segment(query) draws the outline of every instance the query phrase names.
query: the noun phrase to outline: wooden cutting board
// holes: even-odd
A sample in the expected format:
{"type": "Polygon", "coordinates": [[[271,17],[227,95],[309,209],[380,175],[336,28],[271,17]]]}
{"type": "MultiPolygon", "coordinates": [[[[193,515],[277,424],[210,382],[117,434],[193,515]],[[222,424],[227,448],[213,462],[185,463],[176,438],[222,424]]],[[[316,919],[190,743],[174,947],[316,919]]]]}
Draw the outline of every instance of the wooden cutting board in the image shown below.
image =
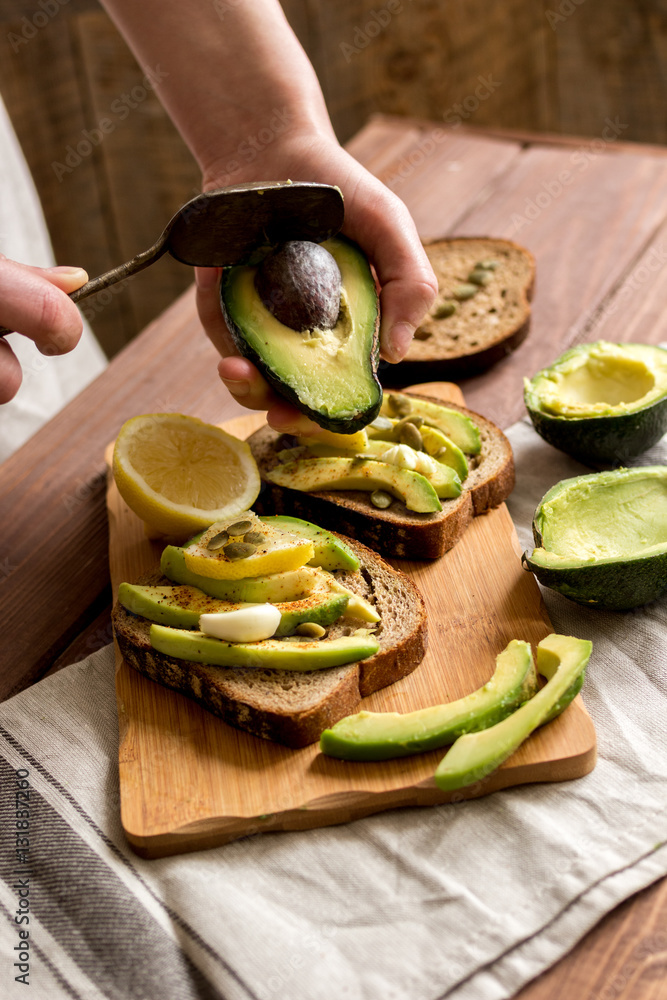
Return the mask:
{"type": "MultiPolygon", "coordinates": [[[[317,744],[297,751],[235,730],[188,699],[153,682],[125,664],[117,650],[116,684],[120,734],[119,760],[122,826],[133,849],[144,857],[157,857],[212,847],[237,838],[262,832],[304,829],[342,823],[393,807],[426,806],[478,797],[502,788],[529,782],[559,781],[583,776],[594,767],[596,746],[594,726],[579,696],[560,718],[537,732],[495,773],[464,790],[447,793],[438,790],[432,777],[443,750],[387,762],[357,763],[334,760],[321,754],[317,744]]],[[[461,541],[438,561],[426,562],[393,561],[414,578],[424,597],[429,617],[429,650],[421,665],[408,677],[364,700],[363,708],[374,711],[409,711],[461,697],[482,685],[493,673],[496,655],[514,637],[536,644],[553,630],[533,576],[521,569],[519,543],[506,507],[502,505],[475,520],[461,541]]],[[[111,575],[115,595],[119,582],[132,581],[158,565],[162,544],[147,540],[140,520],[126,507],[109,475],[108,501],[111,575]]],[[[249,414],[223,425],[234,435],[245,437],[263,423],[263,415],[249,414]]],[[[451,384],[435,383],[418,388],[432,396],[463,402],[459,389],[451,384]]]]}

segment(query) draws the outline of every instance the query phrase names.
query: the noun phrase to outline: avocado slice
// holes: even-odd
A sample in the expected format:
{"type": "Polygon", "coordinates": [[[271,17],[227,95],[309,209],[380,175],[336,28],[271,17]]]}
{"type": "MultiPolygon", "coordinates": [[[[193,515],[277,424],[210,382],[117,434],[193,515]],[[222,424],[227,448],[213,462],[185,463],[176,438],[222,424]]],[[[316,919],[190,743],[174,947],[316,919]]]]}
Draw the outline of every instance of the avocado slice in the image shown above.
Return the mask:
{"type": "Polygon", "coordinates": [[[234,580],[221,580],[202,576],[188,569],[185,563],[184,547],[169,545],[163,550],[160,563],[162,574],[175,583],[196,587],[210,596],[223,600],[246,603],[281,603],[300,599],[306,597],[316,585],[319,578],[316,569],[304,565],[296,570],[259,577],[234,580]]]}
{"type": "MultiPolygon", "coordinates": [[[[385,490],[404,502],[409,510],[422,513],[429,513],[442,509],[437,492],[428,480],[421,474],[362,457],[348,458],[333,458],[305,459],[282,464],[264,473],[266,479],[280,486],[307,492],[331,489],[336,490],[360,490],[372,492],[378,489],[385,490]]],[[[451,496],[459,496],[462,489],[457,476],[451,487],[451,496]]]]}
{"type": "MultiPolygon", "coordinates": [[[[421,416],[426,425],[436,428],[449,438],[465,453],[475,455],[481,451],[481,438],[478,428],[471,418],[459,411],[434,402],[399,393],[387,393],[382,400],[381,415],[391,419],[396,419],[398,409],[401,416],[413,415],[421,416]]],[[[390,431],[369,427],[367,432],[370,437],[385,437],[390,431]]]]}
{"type": "MultiPolygon", "coordinates": [[[[437,464],[432,472],[423,471],[419,473],[424,475],[434,488],[438,497],[448,499],[461,494],[461,481],[458,469],[462,468],[467,476],[467,464],[464,454],[452,444],[452,448],[461,456],[461,464],[454,455],[451,461],[445,461],[442,456],[434,460],[437,464]]],[[[343,454],[340,450],[325,444],[314,443],[293,449],[284,449],[279,456],[284,461],[312,458],[350,458],[351,456],[343,454]]],[[[396,465],[391,461],[382,457],[394,446],[391,441],[375,439],[369,441],[363,453],[357,453],[356,458],[372,458],[390,465],[396,465]]],[[[443,441],[447,440],[443,435],[439,435],[443,441]]],[[[408,471],[420,471],[415,469],[408,471]]]]}
{"type": "MultiPolygon", "coordinates": [[[[214,599],[194,587],[186,586],[147,586],[122,583],[119,588],[118,601],[127,609],[156,623],[187,629],[198,629],[200,615],[205,614],[230,612],[246,606],[248,602],[233,602],[214,599]]],[[[322,589],[314,591],[306,597],[296,601],[276,604],[281,613],[281,621],[274,635],[279,636],[291,635],[299,624],[309,621],[326,627],[345,614],[349,599],[345,593],[322,589]]]]}
{"type": "Polygon", "coordinates": [[[581,604],[609,610],[627,610],[648,603],[667,590],[667,466],[647,466],[592,473],[558,482],[540,501],[532,520],[536,548],[523,556],[524,564],[542,584],[581,604]]]}
{"type": "Polygon", "coordinates": [[[667,350],[656,346],[639,344],[620,344],[599,341],[576,346],[567,351],[552,364],[525,381],[524,398],[526,407],[537,432],[550,444],[589,465],[621,465],[651,447],[667,432],[667,350]]]}
{"type": "MultiPolygon", "coordinates": [[[[379,307],[375,282],[366,257],[357,245],[342,237],[336,237],[321,244],[337,264],[341,277],[340,310],[334,327],[299,331],[288,326],[269,311],[256,290],[257,266],[241,265],[225,269],[221,281],[222,311],[238,350],[256,364],[273,388],[323,428],[336,432],[350,434],[362,428],[378,414],[382,399],[382,390],[376,372],[379,356],[379,307]]],[[[318,286],[317,267],[312,268],[313,297],[318,286]]],[[[277,286],[276,297],[281,298],[282,290],[277,286]]]]}
{"type": "Polygon", "coordinates": [[[553,634],[540,641],[537,648],[537,671],[547,678],[547,684],[531,699],[502,721],[484,730],[460,736],[442,760],[435,773],[436,786],[445,791],[461,788],[481,780],[501,765],[535,729],[553,717],[554,709],[561,704],[585,670],[592,650],[592,642],[571,637],[553,634]]]}
{"type": "Polygon", "coordinates": [[[490,680],[482,687],[462,699],[403,714],[392,712],[383,713],[361,712],[341,720],[321,735],[320,748],[327,755],[348,760],[383,760],[411,755],[442,747],[452,742],[462,734],[487,728],[499,722],[534,695],[537,689],[537,678],[529,643],[513,639],[496,658],[496,668],[490,680]]]}
{"type": "Polygon", "coordinates": [[[462,481],[468,476],[468,463],[464,452],[448,437],[436,428],[425,425],[420,428],[425,452],[438,461],[452,467],[462,481]]]}
{"type": "Polygon", "coordinates": [[[357,571],[359,567],[359,561],[351,548],[335,535],[318,526],[298,518],[284,515],[260,516],[261,521],[312,542],[314,549],[314,555],[307,565],[323,568],[330,571],[335,570],[357,571]]]}
{"type": "Polygon", "coordinates": [[[348,601],[345,612],[345,617],[358,619],[372,623],[377,623],[381,621],[381,617],[377,612],[374,606],[353,591],[345,587],[335,577],[329,577],[327,583],[331,590],[337,593],[347,595],[348,601]]]}
{"type": "Polygon", "coordinates": [[[367,635],[342,636],[336,639],[310,640],[271,639],[249,643],[231,643],[196,632],[182,630],[153,624],[150,630],[150,640],[154,649],[168,656],[216,666],[235,666],[262,669],[268,668],[289,671],[313,671],[362,660],[379,652],[379,642],[374,637],[367,635]]]}

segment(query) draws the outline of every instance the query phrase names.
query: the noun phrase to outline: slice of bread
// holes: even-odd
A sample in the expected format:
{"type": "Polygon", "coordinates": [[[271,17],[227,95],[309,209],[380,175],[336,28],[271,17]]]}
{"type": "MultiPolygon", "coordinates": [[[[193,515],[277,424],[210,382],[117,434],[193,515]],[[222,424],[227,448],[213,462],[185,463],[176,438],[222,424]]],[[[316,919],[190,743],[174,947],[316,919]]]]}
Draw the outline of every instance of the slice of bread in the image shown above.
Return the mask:
{"type": "Polygon", "coordinates": [[[426,245],[425,249],[438,280],[439,292],[431,312],[418,329],[405,358],[399,365],[382,365],[380,374],[383,384],[404,384],[428,380],[454,380],[486,369],[518,347],[528,334],[535,274],[535,260],[530,252],[511,241],[493,238],[461,238],[441,239],[426,245]],[[469,299],[457,300],[457,289],[464,285],[476,286],[467,279],[480,262],[493,262],[496,266],[487,270],[488,280],[469,299]],[[455,312],[438,318],[437,313],[444,303],[455,303],[455,312]]]}
{"type": "MultiPolygon", "coordinates": [[[[266,482],[253,508],[262,514],[281,513],[305,518],[323,526],[361,540],[384,556],[417,560],[437,558],[454,546],[462,536],[474,516],[481,514],[505,500],[513,489],[515,480],[513,456],[509,442],[501,430],[485,418],[461,406],[430,399],[435,402],[468,415],[479,428],[482,445],[480,455],[469,458],[469,473],[463,484],[463,491],[457,499],[442,500],[442,512],[427,514],[414,513],[396,498],[388,509],[378,509],[370,503],[370,494],[360,491],[325,491],[309,493],[288,489],[266,482]]],[[[275,453],[285,446],[284,438],[266,425],[247,438],[261,474],[279,463],[275,453]]],[[[419,394],[410,393],[410,397],[419,398],[419,394]]]]}
{"type": "MultiPolygon", "coordinates": [[[[362,698],[412,672],[423,659],[427,643],[426,612],[421,595],[413,582],[363,545],[350,539],[344,539],[360,559],[361,569],[359,573],[337,572],[336,577],[344,585],[375,605],[382,619],[374,633],[381,646],[374,656],[362,661],[317,671],[293,672],[270,669],[224,668],[173,658],[153,650],[149,640],[150,622],[116,604],[112,616],[115,636],[123,656],[128,663],[147,677],[192,699],[227,723],[257,736],[297,748],[317,741],[322,731],[343,717],[356,711],[362,698]]],[[[327,628],[328,638],[336,638],[369,624],[356,619],[343,618],[327,628]]],[[[171,582],[157,573],[138,582],[166,586],[171,582]]]]}

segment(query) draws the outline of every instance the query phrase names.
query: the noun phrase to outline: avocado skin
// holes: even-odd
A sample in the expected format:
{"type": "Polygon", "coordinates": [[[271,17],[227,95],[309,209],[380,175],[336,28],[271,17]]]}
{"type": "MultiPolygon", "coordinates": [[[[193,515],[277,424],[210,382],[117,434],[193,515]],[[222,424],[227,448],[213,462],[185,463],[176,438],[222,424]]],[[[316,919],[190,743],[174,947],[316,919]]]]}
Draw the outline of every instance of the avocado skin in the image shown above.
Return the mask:
{"type": "Polygon", "coordinates": [[[241,327],[237,323],[228,306],[228,287],[237,268],[233,267],[223,269],[220,292],[222,314],[235,345],[241,354],[255,365],[273,389],[316,423],[326,429],[339,433],[352,433],[365,427],[379,414],[382,401],[382,388],[377,373],[379,361],[379,325],[380,321],[379,302],[372,275],[364,254],[357,245],[341,236],[337,236],[334,240],[354,249],[359,257],[363,258],[367,272],[368,290],[372,288],[375,299],[373,329],[369,333],[369,364],[367,374],[372,390],[367,407],[349,416],[337,417],[310,407],[284,379],[278,371],[274,370],[248,342],[241,327]]]}
{"type": "MultiPolygon", "coordinates": [[[[627,611],[654,601],[667,590],[667,552],[663,554],[622,560],[614,563],[593,564],[561,569],[543,566],[525,552],[522,560],[525,567],[531,571],[543,586],[559,593],[578,604],[603,610],[616,611],[627,611]]],[[[540,536],[536,534],[536,548],[541,544],[540,536]]]]}
{"type": "Polygon", "coordinates": [[[667,396],[643,409],[615,416],[603,416],[584,418],[572,418],[546,414],[526,404],[530,418],[537,432],[546,442],[592,468],[621,466],[646,451],[659,441],[667,430],[667,396]]]}

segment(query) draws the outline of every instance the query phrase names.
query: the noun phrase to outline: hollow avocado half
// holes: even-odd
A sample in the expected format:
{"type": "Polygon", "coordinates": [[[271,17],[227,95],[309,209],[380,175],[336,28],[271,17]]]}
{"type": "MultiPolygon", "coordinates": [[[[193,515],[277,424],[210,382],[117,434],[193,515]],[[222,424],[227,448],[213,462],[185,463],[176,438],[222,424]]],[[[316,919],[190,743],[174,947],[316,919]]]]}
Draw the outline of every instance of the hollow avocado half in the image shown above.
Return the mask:
{"type": "Polygon", "coordinates": [[[537,432],[549,443],[586,464],[619,466],[642,453],[658,441],[667,430],[667,351],[657,346],[638,344],[620,344],[598,341],[577,346],[567,351],[552,364],[525,381],[524,394],[525,405],[537,432]]]}
{"type": "Polygon", "coordinates": [[[341,295],[338,319],[332,328],[297,331],[277,319],[265,305],[257,290],[256,276],[261,263],[234,266],[223,271],[221,286],[221,302],[223,314],[238,350],[258,367],[272,387],[320,426],[339,433],[352,433],[367,425],[378,414],[382,401],[382,390],[377,375],[379,355],[379,302],[374,279],[367,259],[358,246],[339,235],[321,244],[334,258],[341,274],[341,295]]]}
{"type": "Polygon", "coordinates": [[[628,610],[650,602],[667,590],[667,466],[647,466],[630,469],[607,470],[561,481],[549,490],[538,505],[533,519],[534,551],[524,554],[523,562],[542,584],[581,604],[608,610],[628,610]]]}

